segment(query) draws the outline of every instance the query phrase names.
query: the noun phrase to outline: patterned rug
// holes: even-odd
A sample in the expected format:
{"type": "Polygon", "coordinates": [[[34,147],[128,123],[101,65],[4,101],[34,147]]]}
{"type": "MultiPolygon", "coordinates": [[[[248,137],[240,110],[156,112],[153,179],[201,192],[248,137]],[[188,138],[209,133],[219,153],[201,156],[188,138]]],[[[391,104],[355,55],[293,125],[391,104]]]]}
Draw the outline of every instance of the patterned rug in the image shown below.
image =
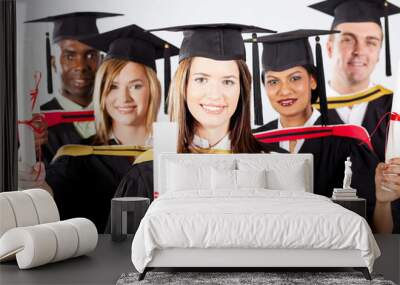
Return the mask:
{"type": "Polygon", "coordinates": [[[155,284],[159,285],[168,284],[176,285],[197,284],[212,284],[231,285],[256,284],[279,285],[316,284],[327,285],[364,284],[395,285],[393,281],[384,280],[382,276],[372,274],[372,281],[366,280],[361,272],[148,272],[144,280],[138,281],[139,273],[132,273],[122,274],[116,285],[129,285],[138,284],[142,285],[149,284],[155,284]]]}

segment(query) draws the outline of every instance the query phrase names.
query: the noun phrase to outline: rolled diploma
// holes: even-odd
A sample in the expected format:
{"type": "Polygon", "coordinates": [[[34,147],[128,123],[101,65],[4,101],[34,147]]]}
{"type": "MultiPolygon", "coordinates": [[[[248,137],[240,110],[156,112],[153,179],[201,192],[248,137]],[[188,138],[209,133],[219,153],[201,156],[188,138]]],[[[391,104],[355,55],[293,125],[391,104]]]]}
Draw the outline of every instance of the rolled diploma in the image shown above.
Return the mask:
{"type": "MultiPolygon", "coordinates": [[[[34,71],[33,64],[33,59],[38,56],[34,54],[33,49],[24,49],[24,47],[32,45],[27,44],[25,26],[27,25],[18,25],[18,29],[17,33],[19,42],[25,42],[25,45],[17,45],[17,75],[17,86],[18,114],[18,120],[32,120],[32,115],[30,93],[30,89],[34,86],[35,82],[33,78],[34,71]],[[27,68],[27,66],[32,66],[31,68],[27,68]],[[25,78],[29,78],[29,80],[25,80],[25,78]],[[24,59],[30,59],[27,61],[24,59]]],[[[28,165],[35,165],[36,159],[33,129],[27,125],[23,124],[18,124],[19,144],[19,160],[28,165]]],[[[21,17],[26,17],[26,5],[19,5],[21,9],[20,8],[21,17]]],[[[34,112],[38,113],[39,107],[37,103],[34,112]]]]}
{"type": "MultiPolygon", "coordinates": [[[[392,115],[395,113],[399,115],[398,117],[390,120],[389,133],[388,133],[386,149],[385,157],[386,163],[392,158],[396,157],[400,157],[400,62],[399,62],[397,71],[396,76],[397,79],[393,97],[391,115],[392,118],[396,116],[392,115]]],[[[393,191],[385,187],[381,187],[385,190],[390,191],[393,191]]]]}

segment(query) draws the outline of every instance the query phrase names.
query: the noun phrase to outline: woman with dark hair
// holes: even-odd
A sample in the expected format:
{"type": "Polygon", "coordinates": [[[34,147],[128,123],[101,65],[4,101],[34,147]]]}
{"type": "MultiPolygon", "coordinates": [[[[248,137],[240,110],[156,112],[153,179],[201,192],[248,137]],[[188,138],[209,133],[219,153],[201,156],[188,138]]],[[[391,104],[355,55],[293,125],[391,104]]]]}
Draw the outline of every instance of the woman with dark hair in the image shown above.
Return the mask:
{"type": "Polygon", "coordinates": [[[272,142],[291,153],[312,153],[314,157],[314,193],[330,197],[332,196],[334,188],[342,188],[344,175],[344,163],[349,156],[352,162],[353,177],[351,186],[357,190],[357,196],[367,199],[367,218],[371,223],[375,200],[375,191],[374,174],[378,161],[370,146],[369,136],[362,127],[350,125],[334,125],[341,123],[329,121],[333,126],[328,126],[326,100],[322,61],[319,44],[317,42],[317,65],[314,65],[313,54],[307,37],[333,33],[334,31],[308,30],[298,30],[259,38],[258,41],[263,43],[263,53],[262,57],[264,86],[272,107],[279,113],[279,118],[270,122],[254,131],[254,135],[260,140],[266,142],[272,142]]]}
{"type": "Polygon", "coordinates": [[[271,31],[256,27],[232,24],[207,24],[175,27],[160,29],[171,31],[184,31],[184,37],[180,51],[180,63],[170,86],[169,95],[170,119],[178,123],[178,152],[183,153],[192,152],[196,153],[222,151],[241,153],[271,152],[272,148],[257,141],[251,134],[250,109],[251,75],[245,62],[245,49],[241,32],[269,32],[271,31]]]}

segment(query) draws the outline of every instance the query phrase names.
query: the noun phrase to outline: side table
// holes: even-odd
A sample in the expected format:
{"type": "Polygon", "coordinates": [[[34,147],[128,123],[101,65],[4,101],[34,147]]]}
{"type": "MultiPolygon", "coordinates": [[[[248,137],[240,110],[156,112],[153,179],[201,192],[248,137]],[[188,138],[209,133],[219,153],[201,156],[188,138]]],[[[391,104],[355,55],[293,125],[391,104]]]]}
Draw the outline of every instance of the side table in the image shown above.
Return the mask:
{"type": "Polygon", "coordinates": [[[111,235],[113,241],[122,241],[126,239],[127,234],[135,234],[139,225],[141,220],[145,214],[150,204],[150,199],[141,197],[121,197],[119,198],[113,198],[111,201],[111,235]]]}
{"type": "Polygon", "coordinates": [[[331,199],[333,202],[338,204],[345,208],[354,212],[366,219],[366,200],[363,198],[340,199],[335,199],[331,198],[331,199]]]}

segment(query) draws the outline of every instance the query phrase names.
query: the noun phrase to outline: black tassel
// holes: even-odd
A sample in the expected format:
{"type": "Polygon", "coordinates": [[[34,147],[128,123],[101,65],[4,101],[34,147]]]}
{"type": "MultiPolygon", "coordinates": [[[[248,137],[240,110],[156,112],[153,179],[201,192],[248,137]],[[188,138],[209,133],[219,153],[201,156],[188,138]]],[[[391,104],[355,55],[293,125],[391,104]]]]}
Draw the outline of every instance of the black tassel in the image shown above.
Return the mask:
{"type": "Polygon", "coordinates": [[[253,40],[252,45],[253,68],[253,83],[254,105],[254,121],[255,125],[263,125],[263,116],[262,99],[261,94],[260,77],[259,56],[259,52],[257,40],[257,36],[254,32],[252,35],[253,40]]]}
{"type": "MultiPolygon", "coordinates": [[[[384,18],[385,24],[385,46],[386,64],[386,74],[387,76],[391,76],[392,75],[391,66],[390,46],[389,33],[389,20],[387,15],[386,14],[384,18]]],[[[384,4],[387,5],[387,3],[384,4]]]]}
{"type": "Polygon", "coordinates": [[[168,44],[165,44],[164,49],[164,114],[168,114],[168,95],[171,78],[171,72],[170,53],[170,48],[168,44]]]}
{"type": "Polygon", "coordinates": [[[316,54],[317,84],[317,93],[319,97],[320,110],[321,114],[321,121],[322,125],[327,125],[329,124],[328,119],[328,111],[326,93],[325,83],[324,70],[322,54],[321,46],[319,42],[319,38],[317,35],[316,40],[316,54]]]}
{"type": "Polygon", "coordinates": [[[46,33],[46,60],[47,78],[47,88],[48,94],[52,94],[53,92],[53,84],[52,75],[51,56],[51,48],[50,44],[49,33],[46,33]]]}

